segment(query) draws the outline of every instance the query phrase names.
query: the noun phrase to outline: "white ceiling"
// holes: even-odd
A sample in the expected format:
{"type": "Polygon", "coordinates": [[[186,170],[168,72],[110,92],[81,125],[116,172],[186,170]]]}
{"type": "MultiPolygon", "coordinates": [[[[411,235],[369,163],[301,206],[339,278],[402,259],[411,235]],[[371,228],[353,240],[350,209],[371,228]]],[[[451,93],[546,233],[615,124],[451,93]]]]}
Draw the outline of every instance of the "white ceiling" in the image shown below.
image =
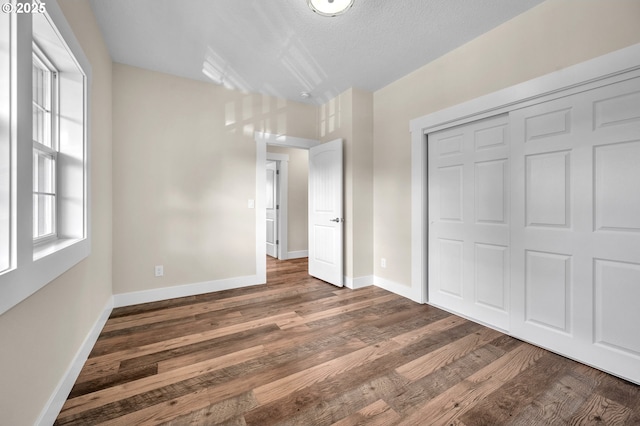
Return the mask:
{"type": "Polygon", "coordinates": [[[329,18],[312,13],[305,0],[90,0],[113,60],[117,62],[198,80],[213,81],[203,73],[203,68],[228,87],[304,102],[322,104],[350,87],[375,91],[538,4],[543,0],[355,0],[354,6],[345,15],[329,18]],[[309,92],[312,96],[306,100],[300,97],[300,92],[309,92]]]}

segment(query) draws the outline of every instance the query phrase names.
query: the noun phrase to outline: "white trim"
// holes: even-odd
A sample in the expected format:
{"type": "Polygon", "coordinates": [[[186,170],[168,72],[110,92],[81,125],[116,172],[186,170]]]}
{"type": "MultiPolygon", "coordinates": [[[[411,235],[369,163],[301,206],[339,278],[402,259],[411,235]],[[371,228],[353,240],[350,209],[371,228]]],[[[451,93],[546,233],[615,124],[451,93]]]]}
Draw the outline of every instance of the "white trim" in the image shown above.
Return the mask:
{"type": "Polygon", "coordinates": [[[269,145],[297,148],[304,149],[309,149],[320,144],[320,140],[302,138],[289,136],[285,135],[279,135],[268,133],[259,132],[255,132],[255,137],[256,141],[259,139],[269,145]]]}
{"type": "Polygon", "coordinates": [[[259,133],[256,133],[256,168],[255,209],[255,215],[256,221],[255,225],[256,233],[256,256],[255,261],[256,269],[256,273],[259,283],[266,283],[266,207],[265,203],[266,196],[265,192],[266,182],[266,142],[258,137],[259,133]]]}
{"type": "Polygon", "coordinates": [[[35,423],[37,425],[53,425],[60,412],[80,373],[92,350],[113,309],[113,298],[110,297],[103,310],[84,340],[56,388],[48,400],[35,423]]]}
{"type": "MultiPolygon", "coordinates": [[[[266,161],[267,157],[266,146],[270,145],[303,149],[309,149],[314,146],[320,145],[320,141],[283,135],[277,135],[261,132],[255,132],[254,136],[256,143],[256,201],[255,205],[256,209],[256,267],[257,275],[262,278],[261,283],[266,283],[266,219],[265,198],[266,172],[266,161]]],[[[283,250],[282,253],[287,253],[289,259],[294,258],[288,252],[283,250]]],[[[308,250],[307,255],[301,257],[308,257],[308,250]]]]}
{"type": "Polygon", "coordinates": [[[408,286],[373,275],[373,285],[414,301],[421,304],[420,297],[421,293],[419,288],[417,289],[412,286],[408,286]]]}
{"type": "Polygon", "coordinates": [[[171,299],[233,289],[262,284],[264,283],[259,275],[238,277],[233,278],[209,281],[148,290],[133,292],[116,294],[113,296],[114,302],[114,308],[171,299]]]}
{"type": "Polygon", "coordinates": [[[299,251],[292,251],[287,253],[287,259],[291,259],[304,258],[308,257],[308,250],[303,250],[299,251]]]}
{"type": "Polygon", "coordinates": [[[372,286],[374,281],[374,275],[365,276],[354,278],[349,277],[344,275],[344,282],[346,287],[353,290],[370,286],[372,286]]]}
{"type": "Polygon", "coordinates": [[[410,132],[420,131],[426,133],[486,117],[503,113],[518,107],[528,106],[523,102],[534,101],[540,102],[539,97],[552,95],[567,96],[571,90],[582,91],[592,89],[588,85],[599,81],[630,72],[640,68],[640,44],[637,44],[548,74],[471,100],[415,119],[410,121],[410,132]]]}
{"type": "Polygon", "coordinates": [[[426,302],[427,286],[427,263],[428,221],[426,196],[427,192],[426,174],[427,170],[426,139],[425,134],[445,128],[477,120],[562,96],[591,89],[598,86],[633,77],[640,74],[640,44],[631,46],[552,73],[522,83],[427,115],[410,121],[412,159],[411,182],[412,187],[411,220],[412,239],[411,244],[411,293],[419,295],[419,299],[412,300],[426,302]]]}
{"type": "Polygon", "coordinates": [[[289,160],[289,156],[290,155],[286,154],[268,152],[266,153],[267,157],[267,160],[278,161],[284,161],[288,162],[289,160]]]}

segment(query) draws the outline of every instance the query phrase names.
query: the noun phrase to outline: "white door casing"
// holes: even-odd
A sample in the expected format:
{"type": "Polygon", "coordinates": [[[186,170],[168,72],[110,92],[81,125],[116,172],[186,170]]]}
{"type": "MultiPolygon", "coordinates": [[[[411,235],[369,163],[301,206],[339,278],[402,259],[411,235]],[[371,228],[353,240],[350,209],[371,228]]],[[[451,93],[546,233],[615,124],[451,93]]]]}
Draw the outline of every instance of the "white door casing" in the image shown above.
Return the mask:
{"type": "Polygon", "coordinates": [[[276,161],[268,161],[266,167],[266,192],[265,197],[266,219],[266,254],[272,257],[278,258],[278,186],[278,165],[276,161]]]}
{"type": "Polygon", "coordinates": [[[343,286],[343,158],[342,138],[313,147],[309,151],[309,274],[337,286],[343,286]]]}
{"type": "Polygon", "coordinates": [[[429,187],[429,300],[432,304],[465,314],[481,322],[503,330],[508,330],[509,326],[509,171],[509,146],[508,117],[503,115],[433,133],[428,135],[429,187]]]}

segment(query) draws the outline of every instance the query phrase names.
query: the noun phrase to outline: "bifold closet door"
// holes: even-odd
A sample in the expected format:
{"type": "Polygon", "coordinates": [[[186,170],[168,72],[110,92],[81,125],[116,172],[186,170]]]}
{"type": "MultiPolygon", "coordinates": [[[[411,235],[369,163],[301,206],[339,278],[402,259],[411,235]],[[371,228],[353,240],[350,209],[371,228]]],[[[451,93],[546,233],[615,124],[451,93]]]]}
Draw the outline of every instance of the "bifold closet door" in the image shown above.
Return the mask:
{"type": "Polygon", "coordinates": [[[510,112],[512,181],[511,272],[511,334],[562,354],[640,383],[640,209],[640,79],[636,78],[510,112]]]}
{"type": "Polygon", "coordinates": [[[510,285],[509,268],[509,229],[510,225],[509,202],[509,134],[507,116],[503,115],[428,134],[429,237],[429,303],[474,319],[503,330],[509,330],[509,289],[510,285]]]}

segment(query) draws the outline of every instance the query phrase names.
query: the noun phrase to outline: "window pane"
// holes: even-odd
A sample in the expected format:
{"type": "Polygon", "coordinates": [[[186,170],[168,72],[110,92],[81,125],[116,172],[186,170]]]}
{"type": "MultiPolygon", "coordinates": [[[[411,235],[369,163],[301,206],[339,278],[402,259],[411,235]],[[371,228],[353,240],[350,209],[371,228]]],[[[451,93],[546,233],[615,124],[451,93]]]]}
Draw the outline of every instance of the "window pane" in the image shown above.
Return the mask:
{"type": "Polygon", "coordinates": [[[38,238],[54,234],[54,222],[55,200],[55,196],[43,194],[34,194],[33,207],[34,205],[34,230],[33,228],[34,238],[38,238]]]}
{"type": "Polygon", "coordinates": [[[48,147],[52,148],[52,141],[51,136],[52,132],[51,123],[51,95],[52,85],[51,81],[52,73],[34,53],[33,57],[32,78],[33,121],[33,139],[38,142],[48,147]]]}
{"type": "Polygon", "coordinates": [[[10,195],[10,178],[11,174],[10,165],[10,99],[9,95],[10,91],[10,39],[10,14],[1,13],[0,16],[0,273],[10,267],[10,246],[11,242],[10,237],[11,216],[10,195]]]}
{"type": "Polygon", "coordinates": [[[50,155],[34,149],[34,163],[33,170],[34,174],[33,178],[34,186],[34,192],[55,193],[55,162],[54,157],[50,155]]]}

